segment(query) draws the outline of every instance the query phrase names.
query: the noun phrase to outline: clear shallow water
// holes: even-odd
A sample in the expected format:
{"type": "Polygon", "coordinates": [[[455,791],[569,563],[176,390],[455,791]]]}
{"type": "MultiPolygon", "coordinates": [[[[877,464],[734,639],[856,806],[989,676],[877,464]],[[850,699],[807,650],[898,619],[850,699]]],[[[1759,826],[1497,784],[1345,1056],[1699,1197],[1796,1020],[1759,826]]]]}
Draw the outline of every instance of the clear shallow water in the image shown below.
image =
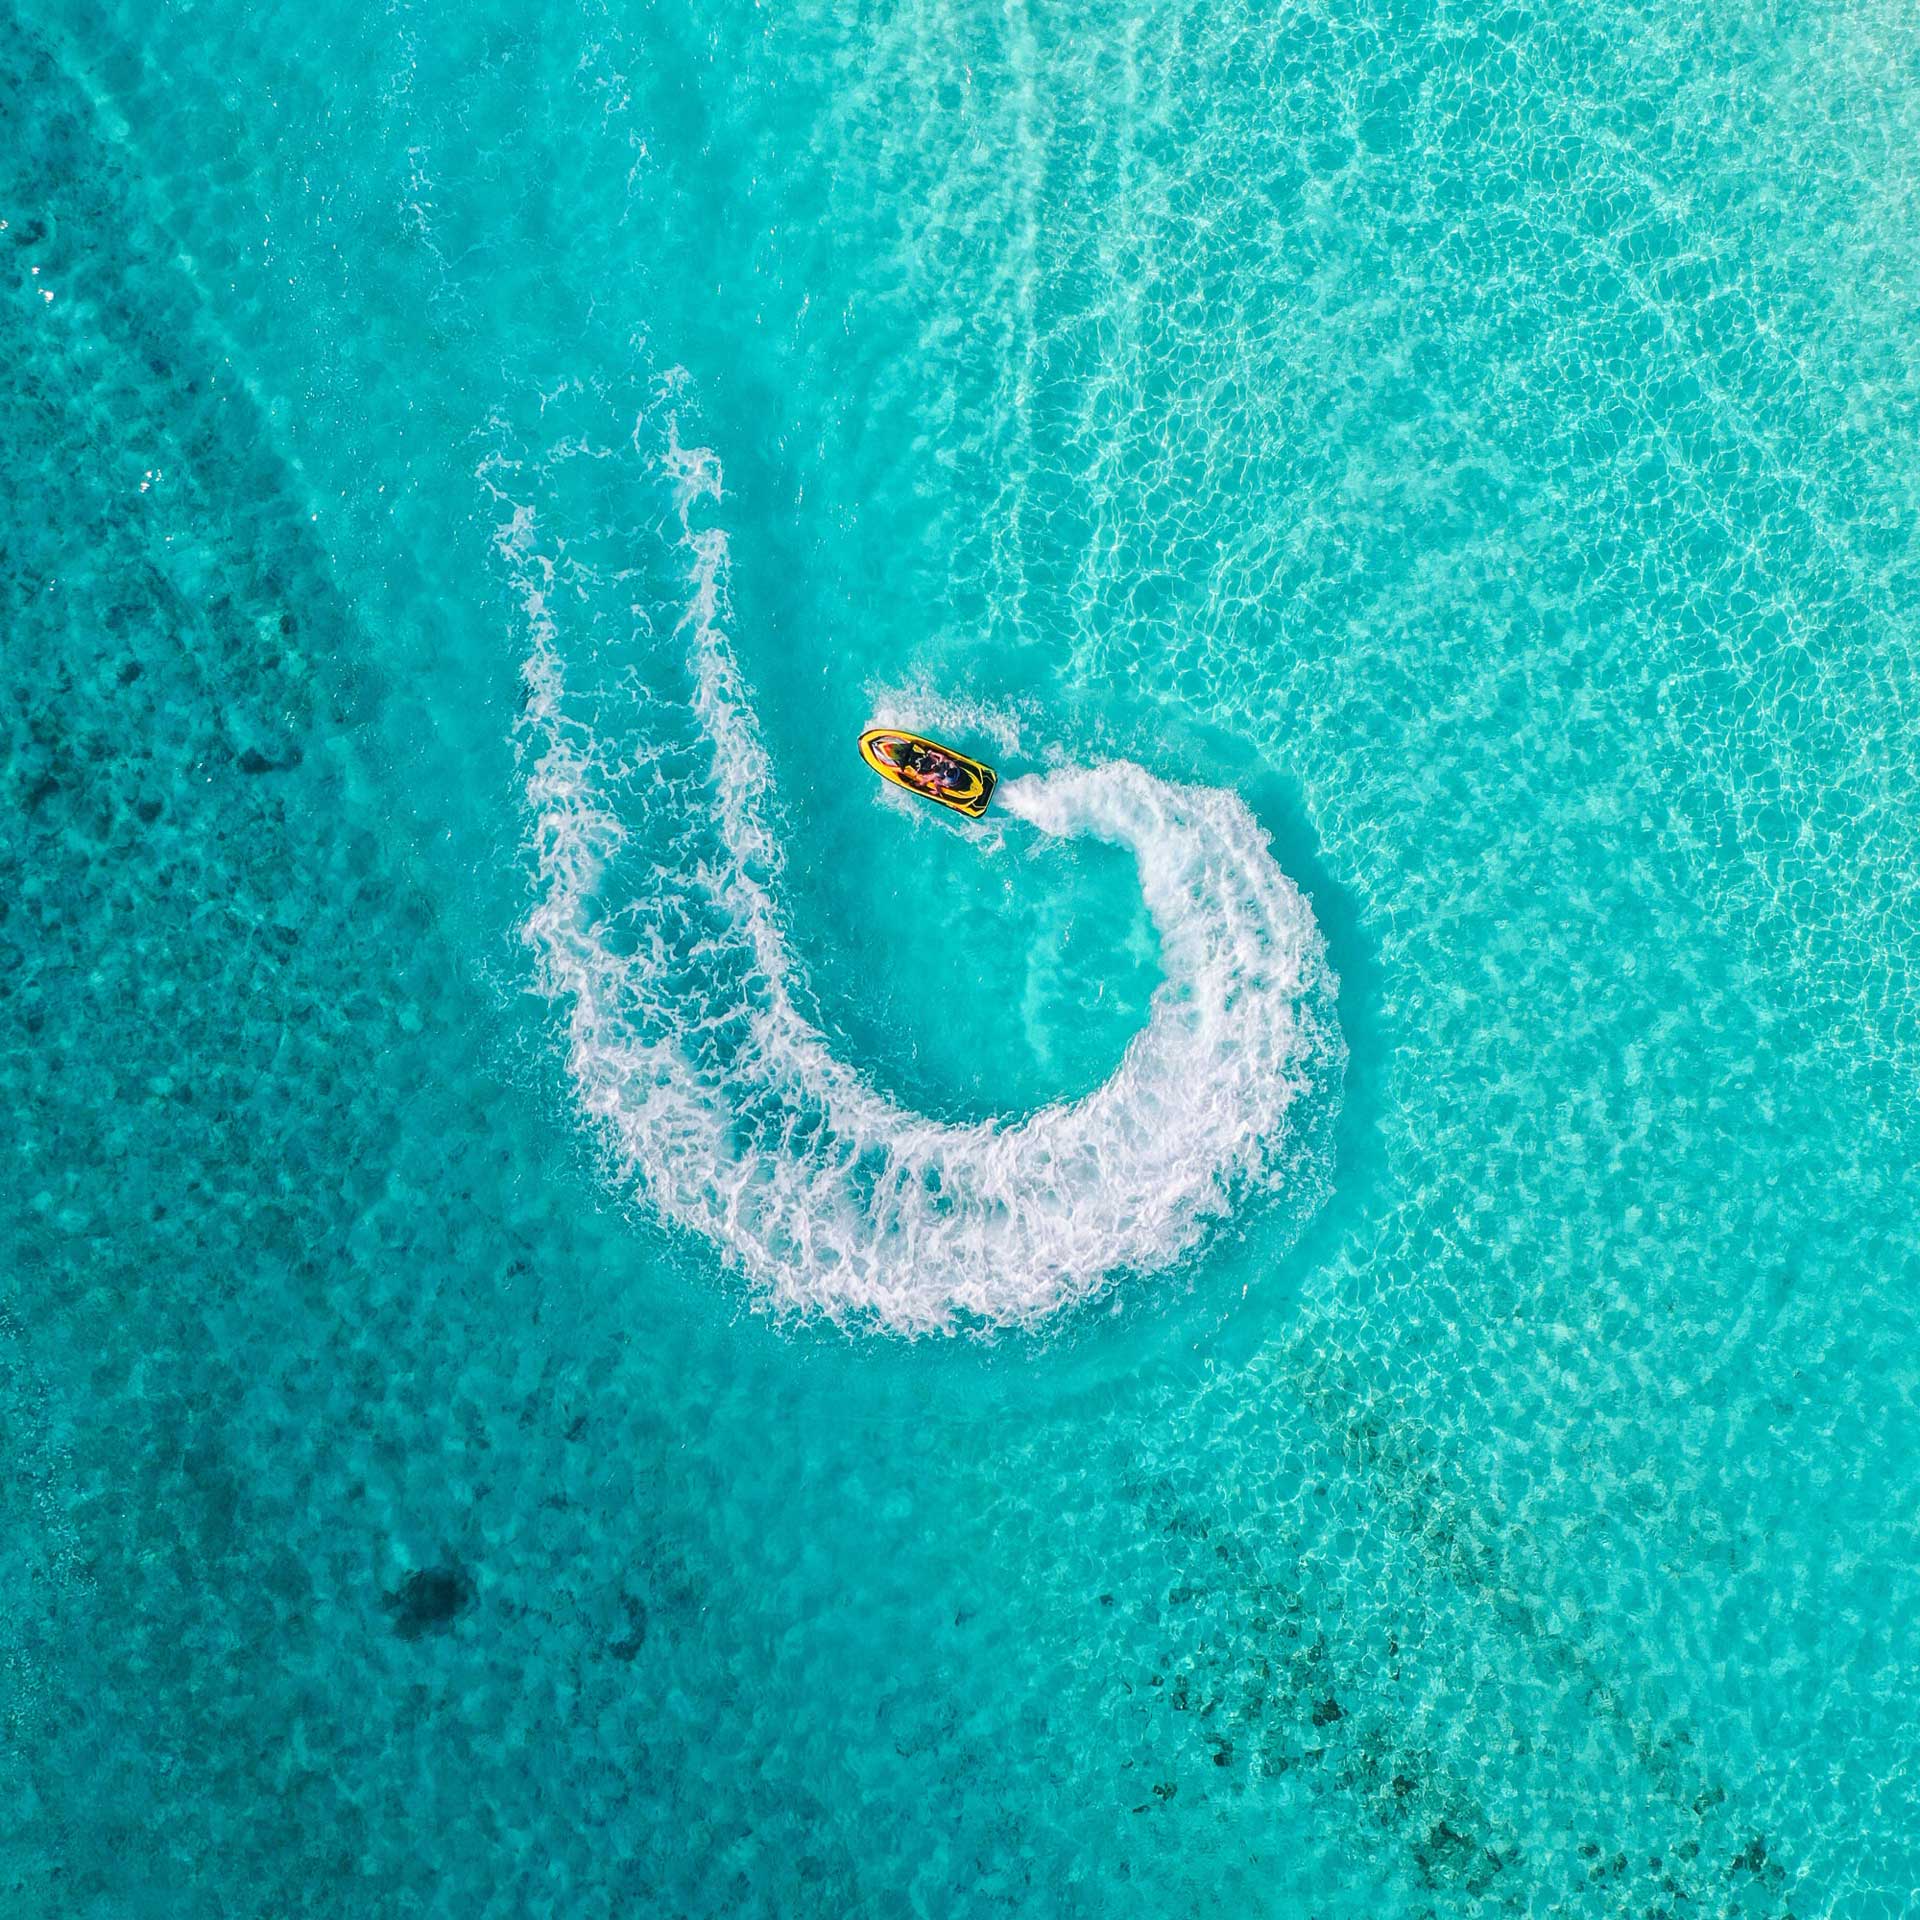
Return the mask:
{"type": "Polygon", "coordinates": [[[6,700],[4,1493],[5,1890],[22,1913],[1903,1913],[1920,1881],[1913,1733],[1914,1235],[1914,37],[1899,11],[1239,13],[578,14],[31,6],[12,17],[0,67],[6,700]],[[1290,1110],[1303,1156],[1175,1259],[1030,1332],[922,1341],[768,1313],[708,1236],[664,1228],[582,1109],[566,1005],[543,992],[531,557],[552,562],[555,645],[626,847],[603,881],[613,953],[671,912],[673,1005],[726,989],[697,884],[726,845],[689,653],[690,527],[726,536],[727,643],[771,777],[772,897],[805,1017],[836,1061],[949,1127],[1091,1096],[1120,1066],[1168,970],[1125,854],[1012,826],[992,845],[901,811],[847,771],[845,741],[878,708],[946,702],[1013,774],[1120,759],[1240,795],[1325,937],[1345,1073],[1290,1110]],[[725,475],[683,526],[668,428],[725,475]]]}

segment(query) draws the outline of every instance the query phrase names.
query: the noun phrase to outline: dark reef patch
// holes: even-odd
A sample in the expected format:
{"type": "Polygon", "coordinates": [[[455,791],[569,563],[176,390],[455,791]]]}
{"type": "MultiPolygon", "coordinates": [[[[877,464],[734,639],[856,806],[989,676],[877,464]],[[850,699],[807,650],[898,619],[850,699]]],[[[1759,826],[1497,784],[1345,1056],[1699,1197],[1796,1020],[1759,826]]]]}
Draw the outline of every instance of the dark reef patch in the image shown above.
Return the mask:
{"type": "Polygon", "coordinates": [[[474,1605],[477,1590],[468,1572],[451,1560],[436,1567],[416,1570],[404,1579],[398,1589],[384,1597],[386,1606],[393,1617],[394,1630],[404,1639],[412,1640],[449,1630],[455,1620],[474,1605]]]}

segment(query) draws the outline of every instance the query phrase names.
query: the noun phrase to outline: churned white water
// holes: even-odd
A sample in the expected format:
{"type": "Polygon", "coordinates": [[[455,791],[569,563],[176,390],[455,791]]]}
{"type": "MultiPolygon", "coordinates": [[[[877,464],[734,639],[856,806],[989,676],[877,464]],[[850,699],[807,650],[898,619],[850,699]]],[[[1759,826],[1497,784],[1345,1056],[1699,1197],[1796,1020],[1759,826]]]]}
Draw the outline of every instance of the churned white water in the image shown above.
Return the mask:
{"type": "MultiPolygon", "coordinates": [[[[649,743],[607,741],[569,710],[567,609],[535,503],[513,503],[497,539],[524,601],[527,637],[524,763],[537,885],[525,931],[566,1022],[568,1067],[581,1106],[602,1131],[615,1167],[665,1219],[711,1240],[768,1304],[902,1332],[1029,1324],[1129,1276],[1167,1268],[1237,1207],[1279,1195],[1304,1216],[1328,1177],[1298,1122],[1303,1102],[1334,1099],[1345,1054],[1334,1015],[1336,985],[1314,917],[1245,802],[1227,790],[1173,783],[1124,760],[1003,780],[996,803],[1035,834],[1101,839],[1130,851],[1160,944],[1164,979],[1116,1070],[1090,1093],[1019,1116],[955,1125],[902,1106],[835,1053],[806,1011],[777,896],[782,863],[769,757],[726,632],[728,535],[692,517],[722,489],[719,461],[669,432],[661,459],[673,484],[688,589],[679,627],[713,832],[707,854],[691,862],[642,864],[638,899],[617,898],[609,867],[631,848],[625,802],[649,743]]],[[[890,703],[924,720],[940,696],[890,703]]]]}

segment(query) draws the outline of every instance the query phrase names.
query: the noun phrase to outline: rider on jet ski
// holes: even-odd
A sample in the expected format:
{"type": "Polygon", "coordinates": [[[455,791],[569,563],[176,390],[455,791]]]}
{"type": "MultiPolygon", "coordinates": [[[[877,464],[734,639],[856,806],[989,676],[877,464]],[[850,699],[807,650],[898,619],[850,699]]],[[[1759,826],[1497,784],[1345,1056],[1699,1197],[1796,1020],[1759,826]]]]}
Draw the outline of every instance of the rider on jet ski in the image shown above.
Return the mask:
{"type": "Polygon", "coordinates": [[[914,741],[901,741],[891,744],[889,758],[905,780],[924,791],[932,793],[965,793],[973,783],[972,776],[960,762],[938,747],[914,741]]]}

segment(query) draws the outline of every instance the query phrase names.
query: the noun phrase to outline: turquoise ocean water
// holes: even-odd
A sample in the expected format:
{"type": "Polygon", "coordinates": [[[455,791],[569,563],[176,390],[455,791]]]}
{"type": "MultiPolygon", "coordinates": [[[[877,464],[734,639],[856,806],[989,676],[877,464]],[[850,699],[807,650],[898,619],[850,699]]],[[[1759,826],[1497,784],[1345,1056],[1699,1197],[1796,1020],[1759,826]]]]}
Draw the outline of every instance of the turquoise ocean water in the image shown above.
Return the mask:
{"type": "Polygon", "coordinates": [[[29,1920],[292,1915],[1903,1915],[1920,1910],[1920,1353],[1915,872],[1920,872],[1920,27],[1895,5],[813,6],[7,1],[0,9],[0,1077],[0,1911],[29,1920]],[[972,829],[888,795],[852,756],[871,718],[914,721],[997,762],[1007,803],[972,829]]]}

